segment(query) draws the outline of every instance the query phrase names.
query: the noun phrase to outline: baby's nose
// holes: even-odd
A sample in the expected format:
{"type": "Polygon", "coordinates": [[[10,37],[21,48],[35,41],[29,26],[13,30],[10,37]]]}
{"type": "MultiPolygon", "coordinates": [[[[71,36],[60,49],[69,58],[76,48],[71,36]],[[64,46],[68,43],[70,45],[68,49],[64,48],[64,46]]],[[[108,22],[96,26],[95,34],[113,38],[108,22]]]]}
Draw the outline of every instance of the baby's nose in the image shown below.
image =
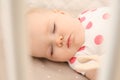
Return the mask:
{"type": "Polygon", "coordinates": [[[63,39],[64,39],[63,35],[62,35],[58,36],[58,38],[56,40],[56,44],[58,47],[62,47],[63,45],[63,39]]]}

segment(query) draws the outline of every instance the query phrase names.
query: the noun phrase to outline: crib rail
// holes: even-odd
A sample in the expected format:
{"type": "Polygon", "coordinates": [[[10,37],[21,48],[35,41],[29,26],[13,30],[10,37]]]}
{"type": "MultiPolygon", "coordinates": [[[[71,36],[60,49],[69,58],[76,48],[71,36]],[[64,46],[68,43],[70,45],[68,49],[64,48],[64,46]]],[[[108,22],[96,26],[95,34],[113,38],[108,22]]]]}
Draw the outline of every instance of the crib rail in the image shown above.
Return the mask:
{"type": "Polygon", "coordinates": [[[27,40],[26,29],[24,28],[26,28],[24,23],[25,21],[24,17],[25,9],[25,1],[23,0],[1,0],[0,4],[1,10],[1,25],[3,37],[3,46],[5,58],[6,72],[6,80],[32,80],[30,76],[30,68],[29,70],[30,65],[28,53],[29,52],[27,44],[28,41],[27,40]]]}

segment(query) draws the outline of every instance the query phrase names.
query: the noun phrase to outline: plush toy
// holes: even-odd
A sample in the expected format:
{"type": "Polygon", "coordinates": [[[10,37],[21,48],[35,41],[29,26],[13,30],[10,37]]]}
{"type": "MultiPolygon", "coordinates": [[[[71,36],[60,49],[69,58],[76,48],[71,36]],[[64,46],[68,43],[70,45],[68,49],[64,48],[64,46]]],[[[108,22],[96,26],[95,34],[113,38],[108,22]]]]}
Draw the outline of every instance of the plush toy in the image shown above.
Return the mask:
{"type": "MultiPolygon", "coordinates": [[[[87,56],[86,55],[78,57],[78,63],[79,61],[78,68],[78,69],[83,68],[81,69],[86,71],[87,70],[95,69],[99,67],[99,56],[95,55],[87,56]]],[[[77,64],[76,67],[77,69],[77,64]]]]}
{"type": "Polygon", "coordinates": [[[81,55],[83,56],[78,56],[71,59],[72,62],[74,59],[74,62],[75,60],[74,65],[71,66],[74,70],[84,75],[91,80],[96,80],[97,72],[100,66],[100,56],[96,55],[81,55]]]}

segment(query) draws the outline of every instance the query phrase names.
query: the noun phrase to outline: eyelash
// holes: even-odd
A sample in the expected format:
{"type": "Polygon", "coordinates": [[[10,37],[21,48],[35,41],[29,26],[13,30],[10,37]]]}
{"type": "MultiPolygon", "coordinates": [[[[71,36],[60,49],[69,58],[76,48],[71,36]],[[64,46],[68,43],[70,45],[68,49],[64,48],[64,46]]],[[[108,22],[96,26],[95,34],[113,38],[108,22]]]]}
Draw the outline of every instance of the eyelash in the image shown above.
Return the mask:
{"type": "Polygon", "coordinates": [[[51,57],[53,54],[53,46],[51,44],[51,57]]]}
{"type": "Polygon", "coordinates": [[[55,33],[56,29],[56,27],[55,22],[53,28],[53,33],[55,33]]]}

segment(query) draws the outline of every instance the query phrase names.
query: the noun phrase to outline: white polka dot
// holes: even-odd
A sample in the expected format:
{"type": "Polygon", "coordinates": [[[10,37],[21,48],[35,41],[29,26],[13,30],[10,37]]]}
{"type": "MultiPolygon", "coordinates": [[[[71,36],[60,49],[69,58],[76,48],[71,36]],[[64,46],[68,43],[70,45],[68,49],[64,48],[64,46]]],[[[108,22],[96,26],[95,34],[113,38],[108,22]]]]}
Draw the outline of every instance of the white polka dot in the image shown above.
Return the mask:
{"type": "Polygon", "coordinates": [[[51,78],[50,74],[49,76],[48,74],[47,78],[51,78]]]}
{"type": "Polygon", "coordinates": [[[74,77],[77,79],[80,77],[76,76],[74,77]]]}
{"type": "Polygon", "coordinates": [[[60,72],[63,70],[59,69],[57,70],[60,72]]]}

